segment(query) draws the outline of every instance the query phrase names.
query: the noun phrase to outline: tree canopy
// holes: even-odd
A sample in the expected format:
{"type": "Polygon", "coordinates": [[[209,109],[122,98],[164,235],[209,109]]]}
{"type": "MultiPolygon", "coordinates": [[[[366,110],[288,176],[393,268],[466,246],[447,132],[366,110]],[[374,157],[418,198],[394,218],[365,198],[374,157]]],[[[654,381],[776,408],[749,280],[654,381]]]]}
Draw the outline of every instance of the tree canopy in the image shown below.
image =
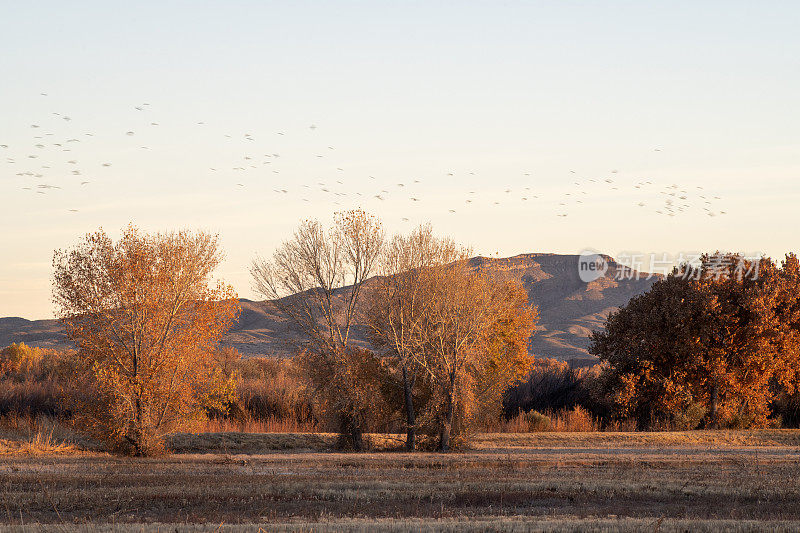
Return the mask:
{"type": "Polygon", "coordinates": [[[138,455],[156,453],[162,447],[162,437],[201,414],[205,401],[214,395],[211,389],[216,383],[213,352],[225,331],[233,324],[239,309],[232,288],[210,277],[222,258],[216,237],[203,233],[177,232],[160,234],[143,234],[130,225],[116,243],[102,230],[88,236],[72,250],[56,252],[54,258],[53,297],[68,337],[77,344],[79,358],[91,375],[95,393],[90,404],[79,410],[83,421],[95,434],[138,455]]]}
{"type": "Polygon", "coordinates": [[[606,367],[600,379],[601,387],[609,394],[614,411],[620,416],[634,416],[642,427],[658,421],[680,420],[689,426],[701,424],[707,427],[730,426],[763,426],[769,423],[769,406],[776,386],[793,393],[796,389],[798,366],[798,269],[796,256],[788,255],[780,267],[768,258],[749,259],[737,254],[704,254],[697,265],[684,264],[608,318],[603,332],[595,332],[590,352],[599,356],[606,367]]]}

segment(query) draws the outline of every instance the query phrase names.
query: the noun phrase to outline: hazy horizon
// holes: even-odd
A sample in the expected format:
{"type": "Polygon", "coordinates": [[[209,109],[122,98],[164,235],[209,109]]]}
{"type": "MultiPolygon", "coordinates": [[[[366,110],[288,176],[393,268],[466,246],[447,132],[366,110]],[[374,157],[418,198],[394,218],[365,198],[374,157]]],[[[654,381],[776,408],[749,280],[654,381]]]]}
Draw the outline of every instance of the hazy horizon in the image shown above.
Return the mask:
{"type": "Polygon", "coordinates": [[[328,221],[333,211],[360,207],[383,218],[387,232],[406,231],[423,222],[488,256],[539,252],[576,254],[589,247],[615,257],[633,252],[671,255],[720,250],[767,254],[776,259],[797,248],[794,210],[800,198],[799,66],[800,5],[775,3],[767,10],[749,2],[675,2],[660,6],[630,2],[407,3],[290,3],[231,2],[216,6],[179,2],[114,6],[96,1],[72,5],[44,2],[14,6],[0,20],[3,72],[0,133],[0,190],[5,201],[0,217],[0,317],[51,318],[50,263],[54,249],[71,247],[86,233],[102,227],[114,237],[129,221],[150,232],[187,228],[219,233],[227,259],[216,274],[234,285],[242,298],[259,299],[250,288],[248,266],[255,254],[267,255],[306,216],[328,221]]]}

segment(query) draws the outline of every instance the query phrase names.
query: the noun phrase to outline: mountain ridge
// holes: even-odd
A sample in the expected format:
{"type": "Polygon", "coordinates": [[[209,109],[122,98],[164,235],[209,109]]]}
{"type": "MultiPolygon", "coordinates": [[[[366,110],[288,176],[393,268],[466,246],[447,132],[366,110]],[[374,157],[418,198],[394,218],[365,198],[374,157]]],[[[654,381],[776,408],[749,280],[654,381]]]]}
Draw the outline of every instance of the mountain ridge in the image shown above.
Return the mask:
{"type": "MultiPolygon", "coordinates": [[[[492,279],[499,281],[517,280],[523,285],[532,304],[538,307],[540,316],[539,325],[530,345],[530,351],[535,355],[571,362],[576,366],[590,364],[596,359],[588,353],[590,331],[601,329],[607,315],[645,291],[662,276],[638,272],[617,263],[612,257],[600,254],[607,266],[607,270],[595,280],[587,282],[581,280],[578,267],[581,256],[546,253],[526,253],[506,258],[476,257],[469,260],[470,268],[486,272],[492,279]]],[[[235,347],[244,354],[254,356],[282,357],[292,355],[303,338],[272,301],[256,301],[240,298],[241,312],[238,322],[224,338],[223,343],[235,347]]],[[[0,347],[19,341],[38,347],[62,349],[70,346],[58,321],[54,319],[28,320],[18,317],[0,318],[0,347]]],[[[367,345],[365,328],[356,325],[354,333],[356,344],[367,345]]]]}

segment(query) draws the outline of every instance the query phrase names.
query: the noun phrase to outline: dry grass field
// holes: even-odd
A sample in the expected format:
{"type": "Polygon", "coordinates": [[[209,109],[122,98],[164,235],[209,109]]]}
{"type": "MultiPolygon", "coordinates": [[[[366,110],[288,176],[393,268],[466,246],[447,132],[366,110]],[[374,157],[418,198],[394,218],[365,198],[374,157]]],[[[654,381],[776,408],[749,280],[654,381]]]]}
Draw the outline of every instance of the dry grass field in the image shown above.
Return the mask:
{"type": "Polygon", "coordinates": [[[448,454],[424,453],[410,454],[390,450],[398,444],[395,436],[370,436],[375,451],[361,454],[333,452],[334,434],[228,434],[176,435],[171,441],[177,453],[154,459],[123,458],[85,449],[83,445],[22,439],[0,434],[0,531],[274,531],[455,531],[719,531],[800,530],[800,432],[789,430],[666,433],[552,433],[480,435],[470,450],[448,454]]]}

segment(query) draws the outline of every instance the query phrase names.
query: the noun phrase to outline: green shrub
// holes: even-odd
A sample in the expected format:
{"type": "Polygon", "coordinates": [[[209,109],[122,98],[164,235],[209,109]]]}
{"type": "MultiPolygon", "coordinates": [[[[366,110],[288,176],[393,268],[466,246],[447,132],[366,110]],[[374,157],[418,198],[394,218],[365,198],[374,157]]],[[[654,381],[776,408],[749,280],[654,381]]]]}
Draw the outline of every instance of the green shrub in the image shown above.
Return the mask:
{"type": "Polygon", "coordinates": [[[674,415],[672,427],[676,430],[690,430],[697,429],[703,421],[707,413],[707,410],[703,404],[694,402],[687,406],[684,410],[680,411],[674,415]]]}
{"type": "Polygon", "coordinates": [[[533,432],[546,431],[550,428],[551,422],[551,418],[535,410],[531,410],[524,415],[528,425],[528,431],[533,432]]]}

